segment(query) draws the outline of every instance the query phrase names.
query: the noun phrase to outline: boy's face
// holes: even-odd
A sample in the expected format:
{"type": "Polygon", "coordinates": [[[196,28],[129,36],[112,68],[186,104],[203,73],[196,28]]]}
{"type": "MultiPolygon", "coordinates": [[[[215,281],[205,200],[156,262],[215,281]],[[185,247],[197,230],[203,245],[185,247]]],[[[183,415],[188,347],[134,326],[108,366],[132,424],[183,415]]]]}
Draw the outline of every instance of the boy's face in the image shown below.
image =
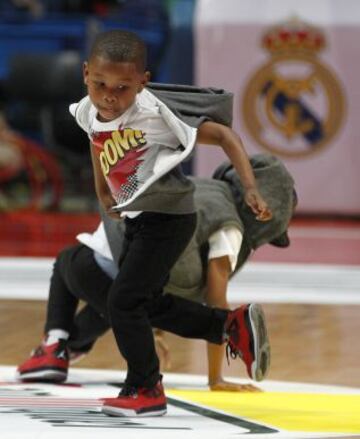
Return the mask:
{"type": "Polygon", "coordinates": [[[98,109],[98,119],[104,122],[114,120],[120,116],[134,103],[137,93],[141,92],[146,85],[149,79],[149,72],[140,72],[134,62],[114,62],[102,57],[94,56],[89,62],[85,62],[83,69],[84,81],[87,87],[88,93],[93,105],[98,109]]]}

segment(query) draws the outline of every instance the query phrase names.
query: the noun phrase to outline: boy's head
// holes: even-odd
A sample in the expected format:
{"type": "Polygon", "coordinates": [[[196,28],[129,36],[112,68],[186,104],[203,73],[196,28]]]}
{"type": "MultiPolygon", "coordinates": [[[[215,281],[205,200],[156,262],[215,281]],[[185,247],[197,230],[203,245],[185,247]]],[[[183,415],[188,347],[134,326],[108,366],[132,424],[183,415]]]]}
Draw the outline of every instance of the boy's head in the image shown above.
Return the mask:
{"type": "Polygon", "coordinates": [[[144,42],[134,33],[121,30],[112,30],[98,34],[91,49],[88,60],[83,66],[84,81],[87,87],[90,98],[92,102],[98,111],[98,118],[103,121],[107,121],[114,120],[122,114],[134,103],[137,93],[141,92],[147,83],[150,76],[149,72],[145,71],[146,65],[146,47],[144,42]]]}
{"type": "Polygon", "coordinates": [[[252,211],[244,202],[244,188],[240,180],[236,171],[231,163],[225,162],[219,166],[213,174],[213,178],[228,183],[233,194],[234,200],[239,216],[244,223],[247,241],[252,248],[255,249],[264,244],[269,243],[278,247],[286,247],[290,245],[290,241],[287,232],[288,227],[295,210],[297,203],[297,195],[294,186],[294,180],[280,159],[274,156],[267,154],[258,154],[250,157],[250,161],[257,181],[257,185],[259,190],[271,208],[273,215],[271,220],[266,222],[257,221],[252,211]]]}

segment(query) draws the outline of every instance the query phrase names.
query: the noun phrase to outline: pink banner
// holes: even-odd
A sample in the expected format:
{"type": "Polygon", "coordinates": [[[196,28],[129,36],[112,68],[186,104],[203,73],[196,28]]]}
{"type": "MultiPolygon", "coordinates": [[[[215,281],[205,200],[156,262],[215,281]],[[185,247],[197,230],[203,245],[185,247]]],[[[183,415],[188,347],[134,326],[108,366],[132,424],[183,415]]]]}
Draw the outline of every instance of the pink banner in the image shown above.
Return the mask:
{"type": "MultiPolygon", "coordinates": [[[[360,214],[360,152],[359,139],[360,89],[359,85],[360,69],[357,46],[360,39],[360,3],[356,0],[324,0],[295,2],[291,0],[198,0],[196,20],[196,76],[198,85],[224,88],[234,93],[234,128],[241,136],[249,154],[268,152],[280,156],[294,177],[299,195],[299,213],[360,214]]],[[[202,147],[197,151],[196,174],[208,176],[225,157],[219,149],[202,147]]]]}

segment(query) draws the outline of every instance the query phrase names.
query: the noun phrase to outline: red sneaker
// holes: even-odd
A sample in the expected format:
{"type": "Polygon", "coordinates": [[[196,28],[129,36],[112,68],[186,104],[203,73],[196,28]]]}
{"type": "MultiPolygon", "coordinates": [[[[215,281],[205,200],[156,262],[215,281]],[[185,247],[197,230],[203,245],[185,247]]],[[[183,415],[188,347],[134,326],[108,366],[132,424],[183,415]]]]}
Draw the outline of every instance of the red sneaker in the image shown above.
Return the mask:
{"type": "Polygon", "coordinates": [[[226,351],[228,359],[229,354],[234,359],[239,356],[244,362],[246,366],[248,374],[253,380],[260,381],[264,379],[268,371],[270,364],[270,347],[267,332],[264,313],[260,305],[254,304],[244,305],[230,312],[225,324],[226,339],[227,343],[226,351]]]}
{"type": "Polygon", "coordinates": [[[114,416],[137,417],[161,416],[167,413],[167,409],[166,398],[161,381],[160,379],[154,388],[137,388],[125,385],[117,398],[107,398],[103,399],[104,403],[102,407],[102,412],[106,414],[114,416]]]}
{"type": "Polygon", "coordinates": [[[17,367],[17,378],[22,381],[35,381],[58,382],[66,381],[69,362],[68,350],[66,344],[66,340],[60,339],[58,342],[48,346],[43,343],[32,352],[30,358],[17,367]]]}

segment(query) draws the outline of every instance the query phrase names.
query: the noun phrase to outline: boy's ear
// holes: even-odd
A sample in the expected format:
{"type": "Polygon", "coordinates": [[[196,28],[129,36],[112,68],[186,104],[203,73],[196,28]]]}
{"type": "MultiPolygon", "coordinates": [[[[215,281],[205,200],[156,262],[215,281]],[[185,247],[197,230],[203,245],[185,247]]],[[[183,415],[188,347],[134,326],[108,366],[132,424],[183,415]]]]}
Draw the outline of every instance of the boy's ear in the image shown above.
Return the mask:
{"type": "Polygon", "coordinates": [[[87,85],[88,85],[88,62],[84,62],[83,65],[83,76],[84,84],[87,85]]]}
{"type": "Polygon", "coordinates": [[[149,71],[145,71],[142,78],[141,83],[139,87],[138,92],[139,93],[145,88],[147,84],[150,80],[151,74],[149,71]]]}

